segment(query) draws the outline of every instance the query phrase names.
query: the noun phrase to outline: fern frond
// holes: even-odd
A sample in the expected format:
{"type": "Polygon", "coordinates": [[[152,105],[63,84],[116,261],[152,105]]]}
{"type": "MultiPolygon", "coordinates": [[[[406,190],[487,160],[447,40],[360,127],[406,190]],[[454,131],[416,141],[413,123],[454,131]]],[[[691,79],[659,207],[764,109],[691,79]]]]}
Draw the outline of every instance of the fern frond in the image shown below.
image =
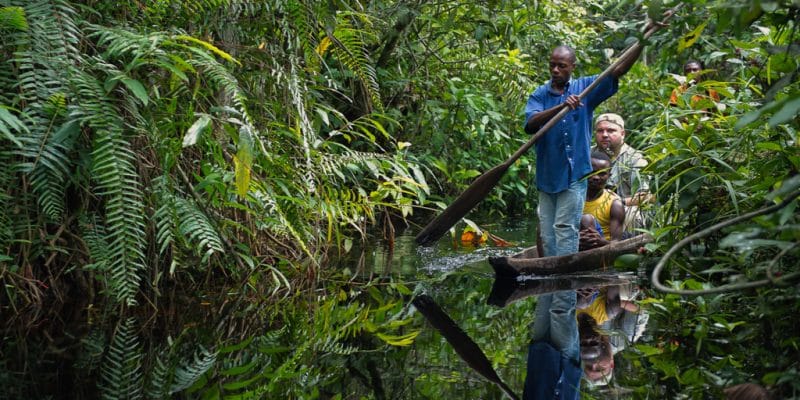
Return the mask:
{"type": "Polygon", "coordinates": [[[239,83],[235,76],[227,69],[219,63],[204,50],[194,48],[196,56],[187,62],[200,71],[212,82],[225,93],[242,117],[243,122],[242,126],[246,128],[254,138],[259,133],[254,124],[254,120],[250,114],[246,106],[246,97],[240,88],[239,83]]]}
{"type": "Polygon", "coordinates": [[[175,204],[179,220],[178,232],[202,254],[202,260],[204,263],[211,254],[224,252],[224,248],[222,241],[215,228],[206,215],[193,203],[181,198],[175,198],[175,204]]]}
{"type": "Polygon", "coordinates": [[[369,50],[367,46],[367,42],[375,39],[375,35],[366,29],[354,28],[345,15],[345,18],[339,18],[337,22],[337,26],[335,31],[327,35],[335,46],[333,51],[337,58],[350,70],[358,77],[362,85],[372,102],[372,106],[378,111],[382,111],[383,107],[380,95],[380,89],[376,72],[369,55],[369,50]]]}
{"type": "Polygon", "coordinates": [[[64,211],[63,199],[68,175],[72,164],[67,155],[72,146],[72,141],[63,140],[69,136],[58,136],[51,127],[61,125],[66,111],[64,93],[68,92],[69,72],[72,66],[83,59],[77,47],[82,34],[75,23],[76,12],[64,1],[36,1],[24,5],[24,12],[28,16],[29,28],[24,36],[18,36],[17,48],[22,49],[14,54],[14,62],[19,65],[20,72],[16,83],[21,99],[26,105],[21,114],[27,116],[28,133],[18,138],[21,145],[17,153],[23,158],[18,167],[30,175],[32,188],[43,213],[53,220],[59,220],[64,211]]]}
{"type": "Polygon", "coordinates": [[[163,361],[161,357],[157,357],[155,363],[150,372],[145,388],[145,394],[148,399],[158,400],[167,398],[169,394],[169,382],[168,382],[170,371],[169,363],[163,361]]]}
{"type": "Polygon", "coordinates": [[[78,358],[75,364],[76,368],[83,374],[88,375],[92,373],[101,363],[104,351],[107,344],[107,339],[105,334],[99,329],[93,329],[87,336],[81,339],[82,350],[78,354],[78,358]]]}
{"type": "Polygon", "coordinates": [[[118,325],[101,368],[102,383],[100,385],[103,400],[135,400],[142,398],[142,380],[141,361],[142,355],[137,336],[135,332],[136,322],[134,318],[127,318],[118,325]]]}
{"type": "Polygon", "coordinates": [[[349,355],[354,354],[360,351],[359,347],[348,345],[343,344],[333,338],[329,337],[324,343],[320,344],[317,348],[319,352],[327,354],[333,354],[346,356],[349,355]]]}
{"type": "Polygon", "coordinates": [[[107,239],[108,234],[105,228],[101,223],[94,215],[88,216],[85,214],[81,216],[80,225],[83,232],[82,236],[87,246],[92,263],[84,266],[83,269],[93,270],[97,270],[104,273],[108,271],[111,256],[107,239]]]}
{"type": "Polygon", "coordinates": [[[135,304],[134,296],[137,292],[140,278],[138,273],[144,269],[144,256],[145,240],[142,195],[136,170],[134,166],[136,157],[123,131],[123,122],[119,112],[111,99],[106,96],[100,82],[88,74],[76,71],[73,83],[78,88],[79,100],[72,110],[72,115],[84,122],[94,131],[94,141],[92,155],[92,176],[98,188],[98,194],[106,198],[106,227],[109,233],[109,248],[111,256],[109,264],[109,288],[113,297],[129,304],[135,304]]]}
{"type": "Polygon", "coordinates": [[[22,7],[5,6],[0,8],[0,30],[5,30],[7,29],[12,30],[25,31],[28,29],[28,25],[24,10],[22,7]]]}
{"type": "Polygon", "coordinates": [[[192,385],[216,363],[217,357],[217,352],[211,352],[202,347],[199,352],[195,353],[192,360],[176,369],[173,382],[170,388],[170,393],[175,393],[184,390],[192,385]]]}

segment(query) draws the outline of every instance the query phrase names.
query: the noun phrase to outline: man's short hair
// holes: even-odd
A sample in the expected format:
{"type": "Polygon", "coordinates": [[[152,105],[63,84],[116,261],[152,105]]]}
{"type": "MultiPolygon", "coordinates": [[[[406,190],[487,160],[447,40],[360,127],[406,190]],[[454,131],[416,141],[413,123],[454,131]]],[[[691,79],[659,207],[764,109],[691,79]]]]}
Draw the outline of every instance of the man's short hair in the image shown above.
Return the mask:
{"type": "Polygon", "coordinates": [[[574,65],[577,61],[577,58],[575,52],[575,50],[571,47],[567,45],[559,45],[553,49],[553,53],[558,52],[567,52],[570,56],[570,60],[574,65]]]}
{"type": "Polygon", "coordinates": [[[610,163],[611,163],[611,159],[610,159],[609,155],[604,152],[595,150],[591,152],[591,158],[594,159],[606,161],[610,163]]]}
{"type": "Polygon", "coordinates": [[[620,115],[613,113],[605,113],[598,116],[595,122],[595,126],[601,122],[606,121],[614,124],[619,126],[623,130],[625,129],[624,124],[624,120],[620,115]]]}
{"type": "Polygon", "coordinates": [[[705,69],[704,64],[700,61],[694,59],[690,59],[684,63],[684,70],[688,65],[693,64],[697,64],[700,68],[701,70],[705,69]]]}

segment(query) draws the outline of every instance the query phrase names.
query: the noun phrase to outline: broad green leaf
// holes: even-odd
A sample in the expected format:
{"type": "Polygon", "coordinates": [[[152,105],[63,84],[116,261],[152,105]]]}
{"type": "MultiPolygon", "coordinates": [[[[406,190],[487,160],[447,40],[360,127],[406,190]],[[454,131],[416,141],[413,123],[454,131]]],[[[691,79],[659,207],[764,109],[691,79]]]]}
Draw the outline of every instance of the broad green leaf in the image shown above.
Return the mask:
{"type": "Polygon", "coordinates": [[[653,346],[642,344],[638,344],[633,347],[639,351],[646,357],[658,354],[660,354],[664,351],[661,349],[653,346]]]}
{"type": "Polygon", "coordinates": [[[417,330],[404,335],[392,335],[377,333],[376,334],[379,338],[388,344],[394,346],[408,346],[412,344],[421,331],[417,330]]]}
{"type": "Polygon", "coordinates": [[[5,136],[8,139],[21,148],[24,146],[22,144],[11,131],[12,130],[20,132],[27,132],[28,130],[24,123],[21,121],[6,108],[0,105],[0,130],[5,136]]]}
{"type": "Polygon", "coordinates": [[[204,131],[210,126],[211,120],[210,116],[203,114],[201,114],[200,118],[196,121],[193,124],[187,131],[183,139],[182,146],[183,148],[196,144],[198,138],[200,134],[204,131]]]}
{"type": "Polygon", "coordinates": [[[138,80],[129,78],[124,78],[120,80],[141,102],[146,106],[149,102],[149,97],[146,90],[142,84],[138,80]]]}
{"type": "Polygon", "coordinates": [[[800,94],[796,94],[787,100],[781,105],[779,110],[770,118],[769,123],[771,127],[787,122],[796,117],[800,108],[800,94]]]}

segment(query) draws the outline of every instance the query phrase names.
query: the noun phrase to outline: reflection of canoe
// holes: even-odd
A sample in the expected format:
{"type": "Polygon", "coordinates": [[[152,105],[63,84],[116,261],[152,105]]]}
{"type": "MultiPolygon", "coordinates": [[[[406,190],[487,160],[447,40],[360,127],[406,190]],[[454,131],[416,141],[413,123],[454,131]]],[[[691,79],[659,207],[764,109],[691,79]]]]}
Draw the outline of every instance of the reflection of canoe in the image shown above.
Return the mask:
{"type": "Polygon", "coordinates": [[[486,303],[502,307],[521,299],[532,296],[566,290],[572,290],[585,288],[627,284],[632,282],[637,278],[631,273],[594,272],[588,273],[542,276],[522,275],[515,277],[507,277],[499,276],[495,280],[486,303]]]}
{"type": "Polygon", "coordinates": [[[641,235],[636,237],[612,243],[606,246],[565,256],[551,257],[538,257],[535,246],[515,255],[507,257],[490,257],[489,262],[495,271],[495,280],[487,303],[501,307],[526,297],[559,291],[630,283],[635,278],[629,274],[607,273],[585,273],[589,271],[594,271],[610,267],[619,255],[636,252],[640,247],[653,240],[649,235],[641,235]]]}
{"type": "Polygon", "coordinates": [[[536,257],[535,248],[528,249],[516,255],[505,257],[490,257],[489,262],[495,271],[496,277],[515,277],[519,275],[545,275],[571,273],[603,269],[613,265],[614,260],[622,254],[633,253],[653,239],[648,235],[640,235],[629,239],[610,243],[605,246],[565,256],[543,257],[536,257]]]}

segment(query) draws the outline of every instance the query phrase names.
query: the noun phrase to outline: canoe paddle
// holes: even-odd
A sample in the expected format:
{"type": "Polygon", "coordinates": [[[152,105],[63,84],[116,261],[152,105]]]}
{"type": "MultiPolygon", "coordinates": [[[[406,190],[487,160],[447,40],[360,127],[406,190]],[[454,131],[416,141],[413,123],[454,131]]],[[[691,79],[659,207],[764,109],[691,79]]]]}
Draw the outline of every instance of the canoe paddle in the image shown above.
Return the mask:
{"type": "Polygon", "coordinates": [[[495,383],[511,400],[518,400],[519,398],[499,377],[486,356],[480,348],[438,305],[430,296],[423,294],[414,298],[412,302],[415,307],[428,321],[451,345],[459,356],[472,368],[491,382],[495,383]]]}
{"type": "MultiPolygon", "coordinates": [[[[428,246],[437,240],[482,200],[487,196],[490,191],[494,188],[511,165],[551,128],[569,112],[569,107],[565,104],[562,109],[545,124],[523,145],[508,159],[503,163],[492,168],[480,176],[455,200],[440,214],[425,227],[415,238],[416,244],[424,246],[428,246]]],[[[582,99],[634,52],[639,50],[643,45],[639,40],[625,50],[619,58],[602,72],[590,85],[579,94],[579,98],[582,99]]],[[[645,40],[659,29],[674,13],[677,7],[665,13],[665,19],[660,23],[655,24],[642,35],[645,40]]]]}

